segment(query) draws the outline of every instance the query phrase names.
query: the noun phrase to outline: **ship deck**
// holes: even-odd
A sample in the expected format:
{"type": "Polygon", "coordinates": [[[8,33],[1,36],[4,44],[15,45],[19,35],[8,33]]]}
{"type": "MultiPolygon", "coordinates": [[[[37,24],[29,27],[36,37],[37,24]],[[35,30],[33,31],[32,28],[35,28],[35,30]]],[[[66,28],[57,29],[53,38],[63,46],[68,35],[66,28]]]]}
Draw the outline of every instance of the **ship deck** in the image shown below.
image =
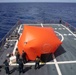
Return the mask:
{"type": "MultiPolygon", "coordinates": [[[[57,35],[60,39],[62,41],[63,41],[62,45],[58,48],[56,52],[50,56],[51,60],[49,62],[45,63],[42,65],[40,65],[40,68],[36,70],[34,68],[34,64],[36,63],[32,62],[29,62],[25,64],[24,68],[25,72],[21,75],[75,75],[76,73],[76,36],[73,32],[69,30],[70,29],[61,24],[30,24],[28,25],[43,27],[53,27],[53,28],[55,31],[57,35]]],[[[13,37],[7,41],[0,52],[0,65],[2,65],[2,64],[6,58],[6,55],[9,53],[14,53],[17,47],[18,39],[19,38],[13,37]],[[9,46],[8,48],[5,48],[5,46],[8,42],[9,46]]],[[[17,64],[12,64],[10,65],[11,75],[19,75],[18,72],[17,68],[17,64]]],[[[17,32],[21,35],[23,28],[23,24],[18,28],[17,32]]],[[[0,75],[5,75],[5,71],[4,68],[1,68],[0,75]]],[[[15,36],[15,34],[13,31],[11,35],[14,36],[15,36]]]]}

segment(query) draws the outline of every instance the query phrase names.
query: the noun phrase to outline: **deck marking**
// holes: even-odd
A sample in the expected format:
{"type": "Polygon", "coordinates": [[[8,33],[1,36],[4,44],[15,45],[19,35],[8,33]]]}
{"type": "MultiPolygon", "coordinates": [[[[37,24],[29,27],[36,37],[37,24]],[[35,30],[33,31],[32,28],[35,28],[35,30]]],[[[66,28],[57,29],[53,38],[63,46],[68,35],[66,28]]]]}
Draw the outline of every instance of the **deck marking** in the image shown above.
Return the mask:
{"type": "Polygon", "coordinates": [[[57,28],[55,28],[53,29],[57,30],[57,28]]]}
{"type": "Polygon", "coordinates": [[[63,61],[61,62],[61,61],[56,63],[61,64],[67,64],[72,63],[76,63],[76,61],[63,61]]]}
{"type": "Polygon", "coordinates": [[[69,33],[68,35],[70,36],[73,35],[69,33]]]}
{"type": "Polygon", "coordinates": [[[19,35],[22,35],[22,33],[19,33],[19,35]]]}
{"type": "Polygon", "coordinates": [[[65,36],[67,36],[67,34],[62,34],[65,36]]]}
{"type": "Polygon", "coordinates": [[[62,75],[62,74],[59,67],[56,59],[54,54],[52,54],[53,59],[55,63],[56,69],[57,69],[58,75],[62,75]]]}
{"type": "Polygon", "coordinates": [[[41,27],[43,27],[43,24],[41,22],[41,27]]]}
{"type": "MultiPolygon", "coordinates": [[[[60,61],[56,62],[58,64],[71,64],[76,63],[76,61],[60,61]]],[[[48,65],[52,65],[55,64],[55,62],[48,62],[46,63],[40,63],[40,65],[44,64],[48,65]]],[[[35,65],[35,62],[30,63],[32,62],[30,62],[23,65],[35,65]]],[[[15,66],[19,64],[14,63],[10,63],[11,66],[15,66]]]]}
{"type": "Polygon", "coordinates": [[[22,34],[21,32],[19,39],[20,40],[22,34]]]}
{"type": "Polygon", "coordinates": [[[17,49],[18,40],[17,40],[13,51],[13,55],[15,55],[16,47],[17,49]]]}
{"type": "Polygon", "coordinates": [[[56,31],[54,31],[62,37],[61,41],[65,40],[64,39],[63,35],[56,31]]]}
{"type": "MultiPolygon", "coordinates": [[[[50,65],[48,64],[52,65],[56,63],[52,62],[48,62],[46,63],[40,63],[40,65],[45,64],[50,65]]],[[[27,63],[23,65],[35,65],[35,62],[31,63],[27,63]]],[[[16,63],[12,64],[11,62],[10,65],[11,66],[17,66],[19,64],[16,63]]]]}
{"type": "Polygon", "coordinates": [[[68,30],[72,35],[76,37],[76,36],[70,29],[63,25],[62,26],[68,30]]]}
{"type": "Polygon", "coordinates": [[[21,26],[21,30],[23,30],[23,28],[21,26]]]}
{"type": "Polygon", "coordinates": [[[22,26],[21,24],[18,30],[18,34],[20,31],[22,26]]]}

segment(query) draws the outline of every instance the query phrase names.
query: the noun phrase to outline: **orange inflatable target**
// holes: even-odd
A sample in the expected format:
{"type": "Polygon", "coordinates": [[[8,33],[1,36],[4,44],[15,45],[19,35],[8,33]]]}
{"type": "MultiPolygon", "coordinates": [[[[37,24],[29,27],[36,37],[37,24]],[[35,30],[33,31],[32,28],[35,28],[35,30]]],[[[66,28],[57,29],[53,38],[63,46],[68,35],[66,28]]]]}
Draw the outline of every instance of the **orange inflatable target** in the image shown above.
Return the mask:
{"type": "Polygon", "coordinates": [[[18,49],[20,54],[22,54],[22,50],[24,50],[26,52],[27,56],[28,59],[31,60],[35,60],[36,56],[41,56],[41,54],[52,53],[54,53],[61,44],[62,43],[58,37],[56,35],[52,27],[42,27],[32,26],[24,25],[24,28],[22,34],[18,43],[18,49]]]}

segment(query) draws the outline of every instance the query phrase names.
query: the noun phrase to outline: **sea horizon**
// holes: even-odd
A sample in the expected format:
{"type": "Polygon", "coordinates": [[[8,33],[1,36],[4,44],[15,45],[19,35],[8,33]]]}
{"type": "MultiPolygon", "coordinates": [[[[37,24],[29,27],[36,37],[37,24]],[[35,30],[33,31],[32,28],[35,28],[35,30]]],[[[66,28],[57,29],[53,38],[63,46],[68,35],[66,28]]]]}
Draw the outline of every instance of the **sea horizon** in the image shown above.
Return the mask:
{"type": "Polygon", "coordinates": [[[65,2],[67,3],[60,2],[62,3],[58,2],[17,2],[11,3],[13,2],[9,2],[3,3],[5,2],[1,3],[0,4],[0,39],[2,39],[9,30],[14,26],[16,22],[20,19],[22,23],[37,23],[35,24],[40,23],[50,23],[50,21],[57,20],[61,19],[60,18],[65,21],[69,23],[73,26],[76,27],[76,3],[69,3],[65,2]]]}

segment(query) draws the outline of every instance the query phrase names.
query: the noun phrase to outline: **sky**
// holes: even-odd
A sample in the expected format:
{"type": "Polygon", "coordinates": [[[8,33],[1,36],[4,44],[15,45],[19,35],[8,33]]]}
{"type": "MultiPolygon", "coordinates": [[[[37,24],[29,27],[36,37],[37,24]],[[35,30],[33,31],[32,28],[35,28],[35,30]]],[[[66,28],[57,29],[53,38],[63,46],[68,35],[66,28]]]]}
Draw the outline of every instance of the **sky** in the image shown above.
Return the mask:
{"type": "Polygon", "coordinates": [[[76,2],[76,0],[0,0],[0,2],[76,2]]]}

